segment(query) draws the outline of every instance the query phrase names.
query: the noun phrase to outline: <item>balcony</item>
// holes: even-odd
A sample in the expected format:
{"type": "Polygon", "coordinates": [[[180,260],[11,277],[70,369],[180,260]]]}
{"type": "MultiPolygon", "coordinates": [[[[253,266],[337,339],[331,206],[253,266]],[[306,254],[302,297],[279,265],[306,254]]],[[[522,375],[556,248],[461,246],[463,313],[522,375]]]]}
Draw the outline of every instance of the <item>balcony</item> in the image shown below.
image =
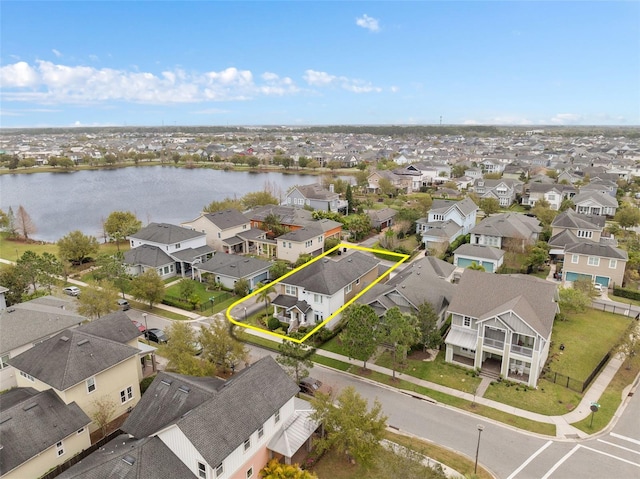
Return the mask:
{"type": "Polygon", "coordinates": [[[483,345],[502,350],[504,349],[504,341],[502,340],[494,339],[486,337],[484,338],[483,339],[483,345]]]}
{"type": "Polygon", "coordinates": [[[517,354],[528,357],[532,357],[533,353],[533,348],[526,347],[517,345],[511,345],[510,351],[517,354]]]}

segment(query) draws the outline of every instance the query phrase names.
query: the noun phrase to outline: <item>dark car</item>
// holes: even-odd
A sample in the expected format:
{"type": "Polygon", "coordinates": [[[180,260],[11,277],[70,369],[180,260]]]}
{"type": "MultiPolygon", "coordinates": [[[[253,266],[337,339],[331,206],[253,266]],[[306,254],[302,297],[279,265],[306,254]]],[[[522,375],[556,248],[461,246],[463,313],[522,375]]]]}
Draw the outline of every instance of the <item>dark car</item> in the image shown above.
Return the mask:
{"type": "Polygon", "coordinates": [[[299,385],[301,392],[308,395],[313,396],[319,391],[322,385],[322,382],[316,379],[311,377],[307,377],[300,380],[299,385]]]}
{"type": "Polygon", "coordinates": [[[145,337],[149,340],[158,343],[165,343],[169,341],[165,334],[161,329],[155,328],[151,328],[145,331],[145,337]]]}

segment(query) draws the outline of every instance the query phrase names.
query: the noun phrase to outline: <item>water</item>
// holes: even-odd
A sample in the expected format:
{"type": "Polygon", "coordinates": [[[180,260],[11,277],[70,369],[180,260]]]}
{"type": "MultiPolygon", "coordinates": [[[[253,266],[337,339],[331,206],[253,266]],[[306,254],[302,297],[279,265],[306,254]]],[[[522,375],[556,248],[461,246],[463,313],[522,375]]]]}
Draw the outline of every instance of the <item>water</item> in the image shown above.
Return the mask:
{"type": "Polygon", "coordinates": [[[146,167],[132,167],[109,170],[88,170],[72,172],[0,175],[0,208],[6,212],[11,205],[15,213],[20,203],[27,210],[37,228],[34,239],[54,242],[75,229],[95,236],[101,241],[103,237],[102,222],[113,211],[133,211],[144,224],[151,222],[163,222],[177,224],[197,218],[204,206],[227,197],[241,197],[247,193],[264,189],[266,182],[276,187],[279,196],[283,197],[290,186],[314,183],[320,180],[317,176],[276,173],[257,173],[201,169],[187,169],[168,166],[150,166],[146,167]]]}

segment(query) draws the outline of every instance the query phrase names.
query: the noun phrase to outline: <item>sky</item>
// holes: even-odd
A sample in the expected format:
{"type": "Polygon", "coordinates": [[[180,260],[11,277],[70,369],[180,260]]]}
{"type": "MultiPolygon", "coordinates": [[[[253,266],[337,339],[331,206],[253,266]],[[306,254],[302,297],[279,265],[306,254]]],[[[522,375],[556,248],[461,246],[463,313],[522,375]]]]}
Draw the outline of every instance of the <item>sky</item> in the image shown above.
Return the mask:
{"type": "Polygon", "coordinates": [[[640,125],[640,1],[427,1],[117,1],[1,1],[0,6],[0,127],[145,126],[327,125],[434,124],[535,125],[640,125]]]}

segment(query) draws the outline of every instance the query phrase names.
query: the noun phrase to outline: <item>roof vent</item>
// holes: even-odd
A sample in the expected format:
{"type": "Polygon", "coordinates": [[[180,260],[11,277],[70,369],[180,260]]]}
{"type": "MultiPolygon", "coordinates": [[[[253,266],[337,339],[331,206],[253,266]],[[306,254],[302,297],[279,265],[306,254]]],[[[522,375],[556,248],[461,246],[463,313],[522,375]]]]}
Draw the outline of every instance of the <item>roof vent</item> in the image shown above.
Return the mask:
{"type": "Polygon", "coordinates": [[[162,379],[161,382],[163,384],[169,386],[171,385],[173,381],[171,380],[166,379],[162,379]]]}
{"type": "Polygon", "coordinates": [[[61,341],[68,342],[69,340],[70,339],[66,336],[62,336],[60,339],[61,341]]]}
{"type": "Polygon", "coordinates": [[[126,455],[122,458],[123,462],[124,462],[130,466],[133,466],[135,463],[135,459],[133,456],[129,455],[126,455]]]}
{"type": "Polygon", "coordinates": [[[31,403],[24,406],[23,409],[25,411],[27,411],[37,406],[39,404],[35,403],[31,403]]]}
{"type": "Polygon", "coordinates": [[[81,346],[85,344],[89,343],[89,339],[84,339],[80,340],[77,344],[77,346],[81,346]]]}
{"type": "Polygon", "coordinates": [[[189,393],[190,391],[190,387],[182,385],[178,389],[178,391],[185,393],[189,393]]]}

